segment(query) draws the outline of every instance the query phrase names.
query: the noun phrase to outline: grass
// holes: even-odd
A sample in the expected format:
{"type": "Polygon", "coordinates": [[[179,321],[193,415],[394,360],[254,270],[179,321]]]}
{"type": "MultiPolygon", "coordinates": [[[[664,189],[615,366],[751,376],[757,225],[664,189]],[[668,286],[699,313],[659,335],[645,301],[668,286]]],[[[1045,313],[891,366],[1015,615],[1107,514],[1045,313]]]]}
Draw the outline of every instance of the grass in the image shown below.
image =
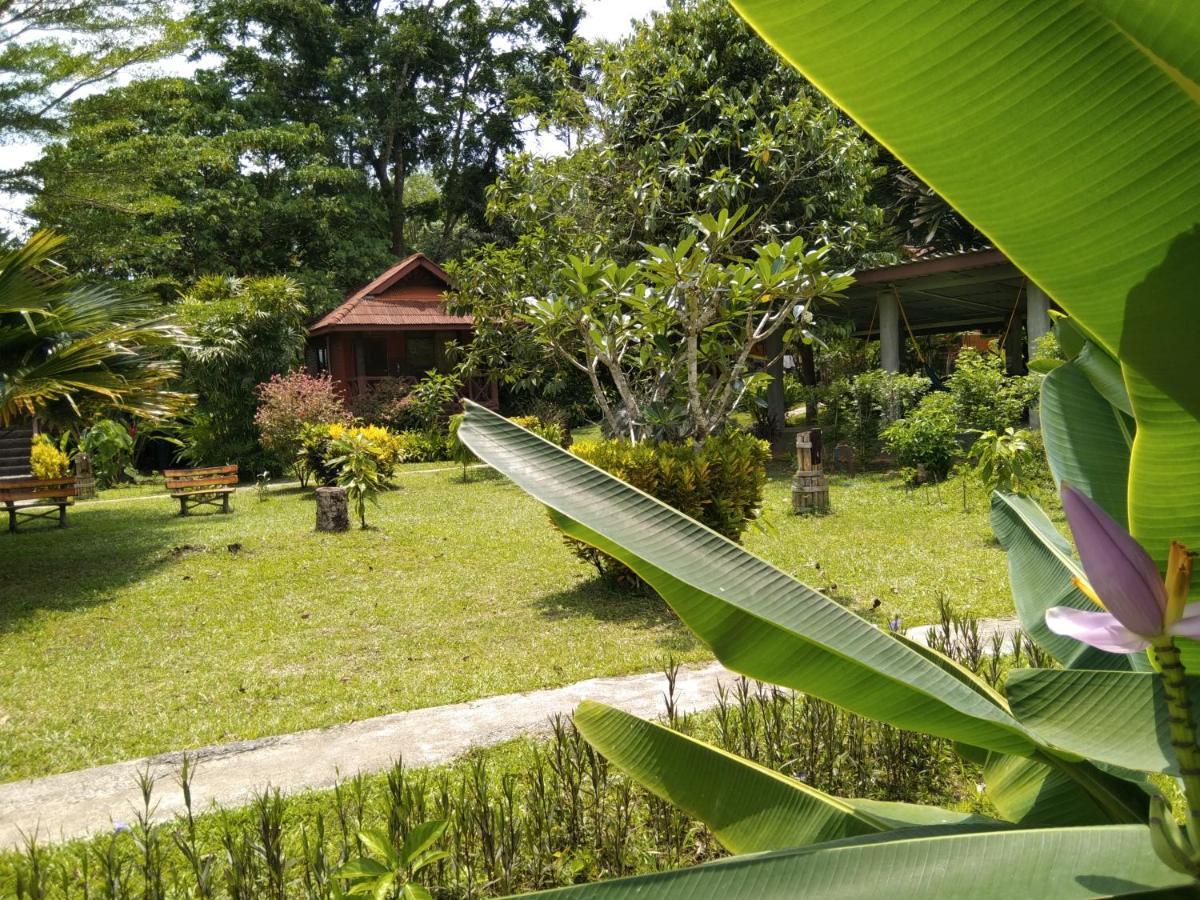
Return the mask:
{"type": "MultiPolygon", "coordinates": [[[[464,485],[454,471],[425,472],[405,468],[400,486],[368,514],[374,528],[337,536],[313,533],[313,500],[297,489],[283,490],[260,502],[252,489],[238,494],[233,516],[203,515],[180,519],[168,498],[81,504],[70,513],[71,528],[0,536],[0,565],[4,585],[0,616],[0,781],[42,775],[148,754],[322,726],[407,709],[566,684],[583,678],[651,670],[669,654],[687,662],[710,656],[657,598],[614,592],[561,544],[538,505],[505,480],[485,474],[464,485]]],[[[768,487],[766,528],[747,535],[748,548],[879,622],[898,612],[908,625],[936,619],[938,596],[947,596],[961,611],[984,617],[1011,613],[1003,553],[989,536],[984,493],[972,488],[968,514],[955,487],[910,492],[886,475],[832,480],[833,517],[798,519],[788,515],[788,473],[778,470],[768,487]]]]}

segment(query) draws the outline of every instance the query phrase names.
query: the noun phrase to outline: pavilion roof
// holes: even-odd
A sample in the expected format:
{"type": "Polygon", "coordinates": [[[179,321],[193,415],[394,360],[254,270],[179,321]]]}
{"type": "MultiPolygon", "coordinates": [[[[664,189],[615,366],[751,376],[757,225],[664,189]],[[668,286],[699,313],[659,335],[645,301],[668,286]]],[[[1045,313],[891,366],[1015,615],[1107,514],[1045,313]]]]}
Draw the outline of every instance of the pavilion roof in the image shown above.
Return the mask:
{"type": "Polygon", "coordinates": [[[332,331],[470,329],[473,323],[472,317],[451,315],[447,310],[444,295],[451,285],[446,272],[422,254],[416,253],[396,263],[370,282],[350,294],[342,304],[313,323],[308,330],[311,335],[325,334],[332,331]]]}
{"type": "Polygon", "coordinates": [[[821,314],[825,317],[850,323],[855,334],[865,335],[878,332],[877,302],[880,294],[895,292],[899,297],[912,332],[916,334],[961,331],[977,328],[1002,329],[1020,303],[1026,279],[1023,273],[996,248],[985,246],[929,253],[893,264],[855,272],[855,283],[845,293],[843,299],[821,306],[821,314]]]}

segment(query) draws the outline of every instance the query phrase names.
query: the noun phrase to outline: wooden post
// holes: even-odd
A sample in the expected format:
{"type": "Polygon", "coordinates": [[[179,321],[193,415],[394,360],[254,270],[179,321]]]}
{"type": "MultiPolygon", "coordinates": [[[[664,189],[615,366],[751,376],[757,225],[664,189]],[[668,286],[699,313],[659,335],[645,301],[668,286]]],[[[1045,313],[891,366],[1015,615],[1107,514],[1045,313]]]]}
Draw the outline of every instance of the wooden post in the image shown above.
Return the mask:
{"type": "Polygon", "coordinates": [[[349,529],[348,499],[346,488],[337,486],[316,487],[316,530],[324,532],[343,532],[349,529]]]}
{"type": "Polygon", "coordinates": [[[792,480],[792,506],[794,514],[827,513],[831,511],[827,482],[822,470],[821,457],[821,434],[819,429],[798,432],[796,440],[797,460],[797,470],[792,480]]]}

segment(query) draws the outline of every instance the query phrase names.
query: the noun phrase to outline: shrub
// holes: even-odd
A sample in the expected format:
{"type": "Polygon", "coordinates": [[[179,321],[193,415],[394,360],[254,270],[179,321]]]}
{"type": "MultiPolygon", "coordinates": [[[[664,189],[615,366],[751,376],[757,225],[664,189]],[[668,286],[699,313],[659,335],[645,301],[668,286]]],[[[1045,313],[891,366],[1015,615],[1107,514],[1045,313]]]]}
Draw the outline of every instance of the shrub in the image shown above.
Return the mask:
{"type": "Polygon", "coordinates": [[[329,375],[312,376],[300,370],[286,375],[274,375],[256,388],[259,404],[254,421],[259,430],[261,446],[274,456],[306,486],[310,474],[303,442],[304,426],[311,424],[349,424],[350,416],[329,375]]]}
{"type": "Polygon", "coordinates": [[[1044,473],[1045,467],[1039,464],[1043,458],[1040,436],[1026,430],[1016,430],[1010,427],[1003,432],[986,431],[981,433],[971,448],[970,456],[975,466],[975,473],[985,485],[994,490],[1027,493],[1032,484],[1044,473]]]}
{"type": "Polygon", "coordinates": [[[401,462],[408,462],[412,463],[446,461],[452,459],[450,435],[434,430],[406,431],[396,434],[395,438],[401,462]]]}
{"type": "Polygon", "coordinates": [[[418,422],[411,393],[418,379],[408,376],[382,378],[374,383],[369,390],[359,395],[351,402],[350,409],[354,417],[369,423],[383,426],[396,431],[400,431],[424,427],[418,422]]]}
{"type": "Polygon", "coordinates": [[[392,477],[396,464],[409,461],[403,434],[398,434],[378,426],[350,426],[339,423],[327,424],[307,424],[303,426],[301,440],[306,464],[319,485],[337,484],[341,469],[340,457],[345,455],[347,441],[353,442],[356,451],[370,455],[380,475],[385,479],[392,477]]]}
{"type": "MultiPolygon", "coordinates": [[[[766,479],[766,464],[770,457],[769,444],[744,432],[728,431],[709,438],[702,443],[643,442],[635,443],[621,439],[578,441],[571,448],[577,456],[638,488],[735,541],[739,539],[759,511],[766,479]]],[[[580,558],[594,565],[598,571],[623,583],[636,583],[636,577],[620,563],[594,548],[568,537],[566,541],[580,558]]]]}
{"type": "Polygon", "coordinates": [[[124,470],[132,461],[134,438],[125,424],[112,419],[100,419],[84,431],[80,440],[80,450],[88,456],[98,484],[102,487],[114,484],[119,480],[124,470]]]}
{"type": "Polygon", "coordinates": [[[444,429],[455,406],[462,383],[457,376],[430,370],[413,387],[410,394],[410,407],[416,429],[427,430],[438,428],[444,429]]]}
{"type": "Polygon", "coordinates": [[[1000,432],[1018,425],[1028,404],[1036,399],[1037,388],[1036,379],[1005,375],[1002,361],[994,354],[985,354],[971,348],[961,350],[956,359],[954,372],[947,381],[947,387],[954,400],[956,417],[959,429],[1000,432]]]}
{"type": "Polygon", "coordinates": [[[909,415],[889,425],[883,432],[884,447],[904,466],[921,469],[928,475],[939,480],[945,477],[961,453],[959,442],[955,398],[947,392],[936,392],[925,397],[909,415]]]}
{"type": "Polygon", "coordinates": [[[857,456],[864,460],[872,459],[881,449],[881,433],[886,426],[907,414],[930,389],[930,379],[923,375],[908,375],[889,373],[882,370],[872,370],[850,378],[839,378],[818,390],[818,398],[822,405],[819,418],[823,439],[828,447],[844,440],[852,445],[857,456]]]}
{"type": "Polygon", "coordinates": [[[561,447],[568,447],[571,442],[570,434],[565,425],[558,421],[544,419],[538,415],[510,416],[510,421],[561,447]]]}
{"type": "Polygon", "coordinates": [[[366,428],[344,428],[332,425],[328,448],[336,456],[325,461],[327,466],[336,470],[336,483],[346,489],[349,501],[353,504],[362,529],[367,529],[365,514],[367,502],[378,504],[378,494],[387,488],[387,480],[394,465],[394,450],[390,433],[371,425],[366,428]]]}
{"type": "Polygon", "coordinates": [[[254,417],[259,399],[254,388],[276,374],[290,371],[302,364],[308,313],[301,284],[287,277],[232,278],[208,275],[199,279],[178,304],[178,316],[194,340],[180,349],[183,357],[183,387],[196,395],[196,405],[183,424],[185,446],[181,455],[193,465],[238,464],[245,472],[256,472],[273,465],[260,445],[254,417]]]}
{"type": "Polygon", "coordinates": [[[39,479],[48,479],[63,478],[69,473],[70,465],[69,457],[44,434],[37,434],[33,440],[30,456],[30,466],[32,477],[39,479]]]}

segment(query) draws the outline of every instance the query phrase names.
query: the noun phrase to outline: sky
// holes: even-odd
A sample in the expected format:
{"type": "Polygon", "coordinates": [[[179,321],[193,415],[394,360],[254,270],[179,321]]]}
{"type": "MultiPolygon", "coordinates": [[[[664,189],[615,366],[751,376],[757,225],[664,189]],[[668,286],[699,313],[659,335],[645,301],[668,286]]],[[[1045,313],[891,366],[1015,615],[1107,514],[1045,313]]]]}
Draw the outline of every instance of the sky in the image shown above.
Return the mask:
{"type": "MultiPolygon", "coordinates": [[[[580,29],[580,35],[591,40],[620,38],[631,30],[631,22],[666,7],[666,0],[585,0],[584,6],[586,14],[580,29]]],[[[15,168],[37,157],[40,147],[38,143],[18,142],[0,146],[0,168],[15,168]]],[[[23,206],[25,198],[0,193],[0,227],[21,228],[19,209],[23,206]]],[[[181,58],[167,61],[159,65],[158,71],[185,75],[191,65],[181,58]]],[[[537,141],[539,150],[552,153],[557,141],[537,141]]]]}

